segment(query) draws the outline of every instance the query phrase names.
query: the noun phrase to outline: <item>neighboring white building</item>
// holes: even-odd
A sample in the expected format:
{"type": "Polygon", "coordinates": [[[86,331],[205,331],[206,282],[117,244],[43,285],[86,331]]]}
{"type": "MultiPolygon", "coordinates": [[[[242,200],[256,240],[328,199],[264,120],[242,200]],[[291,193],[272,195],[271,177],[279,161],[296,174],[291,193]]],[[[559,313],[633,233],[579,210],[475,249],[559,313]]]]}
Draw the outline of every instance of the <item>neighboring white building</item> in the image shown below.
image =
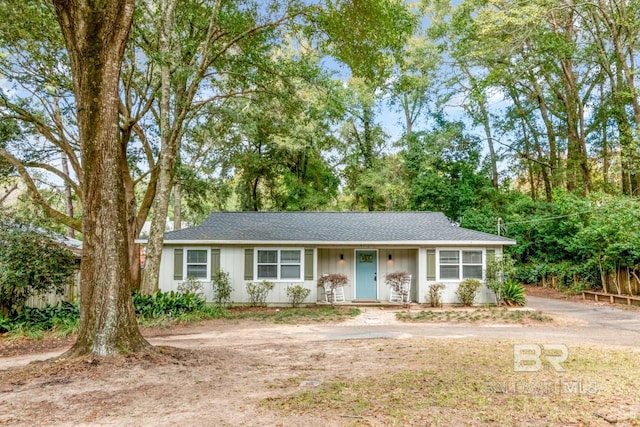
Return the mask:
{"type": "MultiPolygon", "coordinates": [[[[455,292],[459,283],[466,278],[484,279],[487,259],[501,255],[504,246],[516,244],[515,240],[454,226],[442,213],[426,212],[214,212],[201,225],[165,233],[159,287],[163,291],[176,290],[179,284],[190,276],[202,281],[209,300],[213,298],[210,279],[216,271],[222,270],[229,273],[233,288],[232,301],[236,303],[249,302],[245,283],[266,280],[277,284],[267,299],[270,304],[287,304],[286,289],[288,285],[302,285],[312,290],[307,303],[324,301],[323,290],[316,285],[322,274],[341,273],[349,277],[349,285],[345,289],[346,301],[388,301],[390,291],[384,280],[387,273],[402,271],[412,274],[411,301],[427,303],[430,283],[443,283],[446,287],[442,293],[444,303],[458,303],[455,292]]],[[[483,285],[476,299],[477,303],[495,303],[494,294],[483,285]]]]}

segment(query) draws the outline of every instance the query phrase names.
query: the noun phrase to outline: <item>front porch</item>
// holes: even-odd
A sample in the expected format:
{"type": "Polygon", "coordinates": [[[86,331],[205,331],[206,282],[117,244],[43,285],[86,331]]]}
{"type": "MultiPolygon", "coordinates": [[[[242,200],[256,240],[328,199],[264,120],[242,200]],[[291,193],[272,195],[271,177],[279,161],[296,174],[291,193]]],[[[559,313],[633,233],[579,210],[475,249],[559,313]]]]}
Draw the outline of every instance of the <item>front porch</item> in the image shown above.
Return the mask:
{"type": "MultiPolygon", "coordinates": [[[[317,248],[317,264],[316,277],[320,278],[324,275],[337,273],[346,275],[349,281],[348,285],[344,287],[344,301],[338,304],[371,305],[380,306],[388,304],[395,307],[402,307],[402,303],[389,302],[391,291],[384,278],[387,274],[395,272],[406,272],[412,276],[409,300],[418,302],[418,258],[419,250],[415,248],[402,248],[382,247],[378,248],[358,247],[317,248]]],[[[324,289],[319,285],[317,295],[317,303],[325,303],[324,289]]]]}

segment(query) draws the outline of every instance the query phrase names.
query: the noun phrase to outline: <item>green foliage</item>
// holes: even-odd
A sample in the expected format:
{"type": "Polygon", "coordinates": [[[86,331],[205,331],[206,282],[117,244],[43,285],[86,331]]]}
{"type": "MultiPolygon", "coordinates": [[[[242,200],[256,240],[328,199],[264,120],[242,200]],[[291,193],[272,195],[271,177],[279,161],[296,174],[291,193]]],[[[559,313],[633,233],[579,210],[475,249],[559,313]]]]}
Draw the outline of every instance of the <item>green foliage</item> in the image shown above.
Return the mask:
{"type": "Polygon", "coordinates": [[[288,286],[286,290],[286,294],[291,302],[293,308],[297,307],[311,294],[311,289],[305,287],[301,285],[297,285],[293,286],[288,286]]]}
{"type": "Polygon", "coordinates": [[[502,287],[501,293],[503,301],[508,305],[513,306],[524,306],[526,303],[525,290],[523,286],[517,282],[512,280],[506,280],[502,287]]]}
{"type": "Polygon", "coordinates": [[[440,116],[436,116],[434,130],[417,134],[402,154],[406,163],[409,192],[409,205],[412,210],[440,211],[450,218],[457,220],[461,219],[467,211],[482,205],[486,200],[488,195],[494,192],[491,182],[481,163],[481,146],[479,140],[465,132],[463,123],[457,122],[449,122],[440,116]]]}
{"type": "Polygon", "coordinates": [[[479,280],[475,279],[465,279],[458,285],[458,289],[456,290],[456,294],[460,301],[463,306],[469,306],[473,305],[474,300],[478,290],[482,284],[479,280]]]}
{"type": "Polygon", "coordinates": [[[249,305],[252,307],[266,307],[266,301],[268,293],[273,290],[275,286],[273,282],[265,281],[259,282],[248,282],[246,285],[247,292],[249,296],[249,305]]]}
{"type": "Polygon", "coordinates": [[[204,299],[198,295],[190,293],[178,293],[171,291],[167,293],[160,292],[150,295],[144,295],[137,292],[133,292],[133,299],[136,315],[144,319],[154,319],[166,317],[177,317],[183,314],[196,312],[204,309],[206,304],[204,299]]]}
{"type": "Polygon", "coordinates": [[[443,307],[442,296],[442,291],[447,287],[443,284],[435,283],[429,286],[429,303],[431,307],[443,307]]]}
{"type": "Polygon", "coordinates": [[[221,270],[214,274],[212,279],[213,299],[217,306],[221,307],[225,307],[231,305],[231,296],[233,289],[231,284],[230,279],[229,273],[221,270]]]}
{"type": "Polygon", "coordinates": [[[71,251],[61,243],[55,240],[55,236],[45,230],[5,215],[0,213],[0,313],[11,317],[21,312],[27,299],[32,295],[51,292],[61,293],[72,278],[75,268],[75,257],[71,251]]]}
{"type": "MultiPolygon", "coordinates": [[[[159,292],[153,295],[144,295],[134,292],[133,300],[138,320],[147,326],[170,325],[179,320],[186,321],[213,318],[222,318],[229,317],[229,313],[220,307],[205,304],[204,298],[192,293],[159,292]]],[[[64,302],[58,305],[36,308],[26,307],[20,314],[10,318],[0,316],[0,333],[8,332],[10,335],[25,336],[32,338],[42,338],[48,331],[58,336],[65,336],[77,332],[79,327],[79,303],[73,304],[64,302]]]]}
{"type": "Polygon", "coordinates": [[[500,306],[503,302],[502,290],[504,285],[507,280],[515,274],[515,262],[509,254],[504,254],[496,259],[487,261],[485,276],[485,282],[488,288],[493,291],[496,298],[496,304],[500,306]]]}
{"type": "Polygon", "coordinates": [[[636,243],[640,238],[640,207],[635,199],[624,196],[611,196],[595,193],[589,198],[580,197],[565,191],[555,190],[553,203],[542,201],[532,201],[523,196],[513,199],[500,214],[504,221],[506,235],[517,240],[518,244],[510,248],[510,253],[518,261],[514,277],[517,281],[527,284],[542,284],[561,289],[570,289],[579,286],[590,288],[598,287],[608,276],[615,276],[618,270],[628,267],[633,272],[640,264],[640,252],[636,243]]]}
{"type": "Polygon", "coordinates": [[[51,305],[41,308],[26,307],[18,314],[12,317],[2,317],[0,314],[0,333],[7,332],[18,334],[26,334],[32,336],[35,334],[39,336],[50,330],[56,331],[60,335],[66,336],[70,333],[77,331],[79,319],[79,305],[63,302],[58,305],[51,306],[51,305]]]}
{"type": "Polygon", "coordinates": [[[349,66],[353,75],[372,81],[382,82],[387,76],[390,70],[390,59],[394,53],[401,51],[407,39],[412,33],[417,23],[417,18],[404,3],[391,0],[377,0],[361,1],[340,0],[327,3],[326,9],[321,11],[315,18],[316,23],[326,35],[326,42],[322,44],[325,51],[349,66]]]}

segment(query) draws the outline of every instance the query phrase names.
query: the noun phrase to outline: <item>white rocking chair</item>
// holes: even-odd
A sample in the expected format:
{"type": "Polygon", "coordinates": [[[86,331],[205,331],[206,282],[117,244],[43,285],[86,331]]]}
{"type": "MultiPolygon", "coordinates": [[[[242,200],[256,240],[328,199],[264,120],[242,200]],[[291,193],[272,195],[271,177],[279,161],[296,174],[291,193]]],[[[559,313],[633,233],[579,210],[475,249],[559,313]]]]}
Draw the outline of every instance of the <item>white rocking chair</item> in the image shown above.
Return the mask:
{"type": "MultiPolygon", "coordinates": [[[[338,287],[334,288],[333,293],[333,302],[344,302],[346,301],[345,296],[344,289],[343,285],[338,287]]],[[[325,302],[330,303],[331,301],[330,300],[331,288],[329,284],[325,284],[324,288],[324,292],[325,302]]]]}
{"type": "Polygon", "coordinates": [[[402,289],[397,292],[392,286],[390,289],[390,293],[389,302],[399,302],[407,305],[410,301],[411,280],[412,276],[409,274],[406,279],[401,283],[402,289]]]}

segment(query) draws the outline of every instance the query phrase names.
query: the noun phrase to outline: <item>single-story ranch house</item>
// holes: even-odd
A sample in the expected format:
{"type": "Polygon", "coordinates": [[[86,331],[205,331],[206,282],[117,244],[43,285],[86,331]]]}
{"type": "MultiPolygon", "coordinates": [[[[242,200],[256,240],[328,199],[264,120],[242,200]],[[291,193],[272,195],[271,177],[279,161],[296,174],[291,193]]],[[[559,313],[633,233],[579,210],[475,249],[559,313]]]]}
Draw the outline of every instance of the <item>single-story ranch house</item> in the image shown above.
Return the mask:
{"type": "MultiPolygon", "coordinates": [[[[221,270],[229,273],[233,290],[232,299],[234,303],[249,302],[246,283],[267,280],[275,284],[266,301],[271,304],[288,304],[286,290],[289,285],[301,285],[312,290],[305,303],[325,301],[324,289],[318,286],[318,279],[326,274],[340,273],[348,276],[349,282],[344,291],[346,301],[389,301],[390,289],[385,283],[385,276],[392,272],[408,272],[411,276],[410,300],[419,303],[428,303],[429,285],[437,282],[446,286],[442,294],[444,303],[458,303],[455,292],[460,281],[467,278],[483,279],[487,260],[501,255],[505,245],[515,244],[515,240],[462,228],[451,223],[442,213],[426,212],[214,212],[201,225],[165,233],[159,285],[162,291],[176,290],[179,284],[190,277],[203,281],[208,301],[214,299],[210,282],[212,275],[221,270]]],[[[493,293],[483,286],[476,299],[476,303],[495,303],[493,293]]]]}

